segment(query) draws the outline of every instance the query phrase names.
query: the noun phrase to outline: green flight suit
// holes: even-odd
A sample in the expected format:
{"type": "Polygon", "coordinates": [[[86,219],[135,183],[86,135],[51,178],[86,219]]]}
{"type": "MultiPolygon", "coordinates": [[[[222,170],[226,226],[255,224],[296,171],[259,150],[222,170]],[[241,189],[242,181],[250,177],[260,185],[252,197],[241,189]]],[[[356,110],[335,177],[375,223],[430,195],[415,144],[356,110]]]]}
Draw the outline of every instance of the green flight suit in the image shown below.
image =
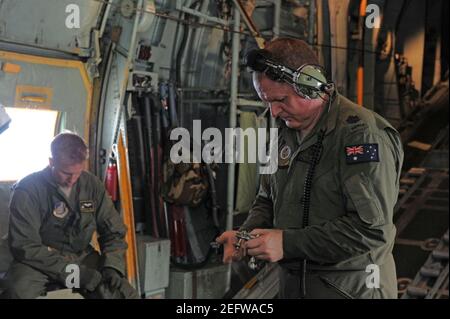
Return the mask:
{"type": "MultiPolygon", "coordinates": [[[[19,181],[14,187],[10,203],[9,244],[14,260],[7,274],[7,282],[9,287],[7,295],[12,298],[35,298],[45,291],[45,285],[54,282],[64,285],[66,277],[71,273],[66,266],[70,264],[84,265],[100,270],[104,267],[110,267],[125,275],[125,265],[124,254],[127,248],[125,240],[126,228],[100,180],[89,172],[84,171],[72,189],[69,198],[62,192],[52,178],[51,170],[48,166],[45,170],[31,174],[19,181]],[[97,231],[101,253],[101,257],[96,253],[90,243],[94,232],[97,231]]],[[[136,292],[124,278],[117,297],[132,298],[138,297],[136,292]]]]}
{"type": "Polygon", "coordinates": [[[375,113],[357,105],[340,95],[336,95],[328,112],[326,108],[314,129],[301,142],[297,131],[281,126],[279,132],[279,156],[278,169],[274,174],[262,176],[258,194],[247,219],[240,229],[268,228],[283,229],[283,258],[280,262],[280,298],[300,298],[299,268],[302,259],[307,259],[306,288],[306,298],[397,298],[396,272],[392,252],[396,231],[393,221],[393,211],[398,195],[400,174],[403,161],[403,150],[399,134],[387,121],[375,113]],[[303,213],[304,183],[312,155],[313,145],[317,142],[320,130],[325,130],[322,149],[312,182],[308,227],[302,228],[303,213]],[[373,278],[379,273],[379,283],[373,278]]]}

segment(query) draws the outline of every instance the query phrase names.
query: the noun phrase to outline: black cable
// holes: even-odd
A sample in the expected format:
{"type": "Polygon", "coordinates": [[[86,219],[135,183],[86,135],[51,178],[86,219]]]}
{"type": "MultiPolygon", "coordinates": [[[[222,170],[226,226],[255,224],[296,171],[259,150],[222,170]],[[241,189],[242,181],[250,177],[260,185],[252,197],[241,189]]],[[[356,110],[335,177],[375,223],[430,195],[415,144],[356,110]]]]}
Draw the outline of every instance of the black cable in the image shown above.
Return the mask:
{"type": "Polygon", "coordinates": [[[210,165],[211,164],[205,163],[206,171],[208,176],[210,191],[210,195],[212,208],[212,212],[213,222],[215,226],[218,230],[221,230],[219,218],[218,214],[219,210],[219,206],[217,200],[217,195],[215,183],[214,172],[210,165]]]}
{"type": "Polygon", "coordinates": [[[161,186],[160,175],[160,161],[163,161],[160,157],[161,137],[161,125],[160,116],[162,108],[161,103],[158,97],[153,94],[149,94],[148,97],[150,103],[152,118],[152,129],[153,131],[152,136],[153,138],[152,145],[154,145],[153,157],[154,163],[154,167],[153,186],[155,205],[157,216],[158,223],[159,227],[159,233],[161,237],[167,237],[168,235],[165,230],[166,228],[162,219],[161,221],[162,212],[160,192],[161,186]]]}
{"type": "MultiPolygon", "coordinates": [[[[326,129],[322,128],[319,132],[317,141],[312,147],[312,155],[310,161],[310,165],[308,169],[304,183],[303,196],[302,200],[303,210],[302,229],[306,228],[309,224],[309,219],[311,196],[312,184],[315,171],[317,165],[319,161],[322,149],[322,145],[324,137],[325,137],[326,129]]],[[[306,272],[307,260],[303,259],[300,264],[301,282],[301,296],[303,299],[306,295],[306,272]]],[[[328,93],[329,99],[328,112],[330,109],[331,104],[334,96],[328,93]]]]}
{"type": "Polygon", "coordinates": [[[175,84],[178,88],[182,86],[181,79],[182,75],[181,74],[181,64],[182,58],[186,49],[186,45],[189,35],[189,31],[186,26],[181,27],[183,28],[182,33],[183,31],[181,42],[176,56],[175,63],[175,84]]]}
{"type": "MultiPolygon", "coordinates": [[[[312,183],[315,172],[315,169],[319,161],[320,155],[322,148],[322,144],[325,134],[326,130],[322,129],[319,133],[318,137],[318,141],[312,146],[313,149],[312,156],[305,180],[304,185],[303,197],[302,201],[303,207],[303,212],[302,229],[306,228],[309,224],[309,215],[312,183]]],[[[305,258],[300,265],[300,270],[302,278],[301,283],[302,297],[306,297],[306,267],[307,261],[305,258]]]]}
{"type": "MultiPolygon", "coordinates": [[[[215,250],[210,245],[204,259],[202,261],[194,263],[181,263],[177,261],[176,261],[175,257],[171,256],[170,258],[171,264],[179,268],[186,270],[194,270],[203,268],[208,262],[212,253],[215,250]]],[[[220,232],[217,232],[213,238],[215,238],[220,235],[220,232]]]]}
{"type": "Polygon", "coordinates": [[[151,210],[151,228],[153,232],[151,236],[158,238],[161,236],[159,231],[162,227],[159,222],[159,207],[155,197],[155,180],[157,179],[155,170],[155,149],[157,153],[158,147],[155,143],[156,139],[154,135],[154,125],[152,113],[153,105],[152,107],[153,102],[149,95],[143,95],[142,100],[143,102],[144,118],[146,130],[146,142],[148,170],[146,175],[146,179],[147,191],[149,197],[151,210]]]}
{"type": "MultiPolygon", "coordinates": [[[[181,69],[182,59],[187,48],[187,42],[190,34],[190,30],[188,28],[191,18],[187,13],[180,13],[180,17],[178,23],[180,26],[185,21],[189,22],[184,26],[182,26],[182,35],[178,50],[176,55],[175,62],[175,73],[174,71],[175,79],[175,85],[178,87],[183,87],[181,78],[182,74],[181,69]]],[[[189,7],[191,9],[195,8],[199,2],[198,0],[192,3],[189,7]]]]}

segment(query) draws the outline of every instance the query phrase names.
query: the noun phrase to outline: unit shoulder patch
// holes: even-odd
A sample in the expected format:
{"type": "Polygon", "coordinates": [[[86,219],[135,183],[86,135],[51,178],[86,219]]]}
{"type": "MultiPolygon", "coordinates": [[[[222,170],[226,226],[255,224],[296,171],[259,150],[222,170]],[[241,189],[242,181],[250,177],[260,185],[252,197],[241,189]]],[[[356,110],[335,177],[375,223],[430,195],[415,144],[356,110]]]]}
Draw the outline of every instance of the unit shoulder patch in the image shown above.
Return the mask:
{"type": "Polygon", "coordinates": [[[59,201],[54,204],[53,213],[54,216],[61,219],[67,216],[67,215],[69,211],[66,205],[63,201],[59,201]]]}
{"type": "Polygon", "coordinates": [[[284,144],[286,145],[282,146],[280,152],[279,151],[278,165],[280,168],[287,167],[289,163],[292,152],[291,148],[288,145],[284,144]]]}
{"type": "Polygon", "coordinates": [[[352,164],[370,162],[379,162],[378,144],[358,144],[356,145],[351,145],[345,146],[346,164],[352,164]]]}

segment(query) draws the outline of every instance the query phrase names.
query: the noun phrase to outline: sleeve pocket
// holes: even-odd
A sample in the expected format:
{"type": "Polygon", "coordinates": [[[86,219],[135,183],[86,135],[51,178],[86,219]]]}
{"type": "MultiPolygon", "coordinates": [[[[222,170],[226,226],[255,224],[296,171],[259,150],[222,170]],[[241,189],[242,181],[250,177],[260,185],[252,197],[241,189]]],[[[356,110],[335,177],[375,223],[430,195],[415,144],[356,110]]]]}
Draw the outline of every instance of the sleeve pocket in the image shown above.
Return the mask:
{"type": "Polygon", "coordinates": [[[111,216],[111,217],[105,220],[106,224],[107,227],[110,232],[114,234],[118,234],[122,236],[124,236],[126,233],[126,227],[119,216],[111,216]]]}
{"type": "Polygon", "coordinates": [[[379,203],[371,181],[362,171],[361,173],[354,175],[347,179],[344,183],[347,195],[352,203],[362,221],[373,226],[383,225],[385,222],[384,215],[381,209],[380,203],[379,203]]]}

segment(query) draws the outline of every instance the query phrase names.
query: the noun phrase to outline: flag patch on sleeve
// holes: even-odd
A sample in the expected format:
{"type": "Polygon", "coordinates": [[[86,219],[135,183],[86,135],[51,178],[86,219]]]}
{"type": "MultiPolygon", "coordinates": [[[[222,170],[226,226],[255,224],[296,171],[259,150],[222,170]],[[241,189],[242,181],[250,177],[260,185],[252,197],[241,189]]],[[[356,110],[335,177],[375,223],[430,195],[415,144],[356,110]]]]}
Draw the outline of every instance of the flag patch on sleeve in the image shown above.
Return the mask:
{"type": "Polygon", "coordinates": [[[346,161],[347,164],[351,164],[369,162],[379,162],[378,144],[360,144],[358,145],[351,145],[345,147],[346,161]]]}

